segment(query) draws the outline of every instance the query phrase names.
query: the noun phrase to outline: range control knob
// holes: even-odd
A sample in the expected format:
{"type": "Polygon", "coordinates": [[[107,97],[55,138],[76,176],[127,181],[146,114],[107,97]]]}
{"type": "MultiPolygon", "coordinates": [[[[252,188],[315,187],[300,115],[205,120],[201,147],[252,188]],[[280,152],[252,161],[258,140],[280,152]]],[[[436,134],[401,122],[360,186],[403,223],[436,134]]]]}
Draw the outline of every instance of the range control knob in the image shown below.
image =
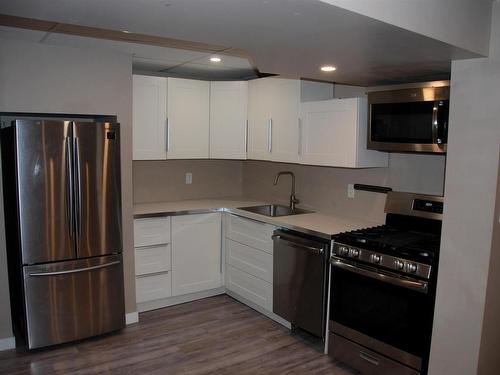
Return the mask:
{"type": "Polygon", "coordinates": [[[406,265],[406,269],[408,272],[415,273],[417,270],[417,265],[413,263],[407,263],[406,265]]]}
{"type": "Polygon", "coordinates": [[[359,250],[357,249],[352,248],[350,249],[349,250],[349,256],[352,257],[359,257],[359,250]]]}
{"type": "Polygon", "coordinates": [[[348,248],[344,246],[340,246],[339,249],[339,255],[347,255],[349,254],[349,250],[348,248]]]}
{"type": "Polygon", "coordinates": [[[381,256],[378,254],[372,254],[371,257],[371,261],[374,263],[380,263],[381,260],[381,256]]]}
{"type": "Polygon", "coordinates": [[[396,260],[394,264],[396,268],[396,269],[401,270],[405,269],[404,268],[404,262],[400,260],[396,260]]]}

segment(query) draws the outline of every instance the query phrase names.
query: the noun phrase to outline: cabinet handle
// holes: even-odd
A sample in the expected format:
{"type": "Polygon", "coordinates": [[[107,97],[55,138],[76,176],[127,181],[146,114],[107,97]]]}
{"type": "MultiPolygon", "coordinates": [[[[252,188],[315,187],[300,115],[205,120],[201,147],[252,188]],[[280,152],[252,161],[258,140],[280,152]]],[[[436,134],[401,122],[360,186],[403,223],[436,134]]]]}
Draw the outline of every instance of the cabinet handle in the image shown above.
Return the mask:
{"type": "Polygon", "coordinates": [[[272,133],[273,123],[272,118],[269,119],[268,128],[268,152],[271,153],[272,153],[272,133]]]}
{"type": "Polygon", "coordinates": [[[300,117],[298,120],[298,137],[299,135],[298,142],[298,155],[301,155],[302,153],[302,120],[300,117]]]}
{"type": "Polygon", "coordinates": [[[248,118],[246,121],[245,138],[245,151],[247,154],[248,150],[248,131],[249,127],[248,122],[248,118]]]}
{"type": "Polygon", "coordinates": [[[170,125],[169,118],[167,118],[166,121],[166,151],[168,152],[170,148],[170,125]]]}

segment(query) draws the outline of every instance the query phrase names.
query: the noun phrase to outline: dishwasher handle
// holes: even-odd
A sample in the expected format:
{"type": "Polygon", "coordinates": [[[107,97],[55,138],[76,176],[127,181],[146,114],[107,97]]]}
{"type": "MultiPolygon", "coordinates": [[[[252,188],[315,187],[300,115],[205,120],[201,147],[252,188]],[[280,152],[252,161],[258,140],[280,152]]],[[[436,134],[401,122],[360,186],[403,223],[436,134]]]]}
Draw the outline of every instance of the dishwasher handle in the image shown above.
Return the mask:
{"type": "Polygon", "coordinates": [[[317,247],[305,245],[283,237],[284,236],[278,235],[272,235],[272,239],[281,241],[285,242],[290,246],[296,248],[305,250],[316,255],[322,255],[324,252],[324,248],[317,247]]]}

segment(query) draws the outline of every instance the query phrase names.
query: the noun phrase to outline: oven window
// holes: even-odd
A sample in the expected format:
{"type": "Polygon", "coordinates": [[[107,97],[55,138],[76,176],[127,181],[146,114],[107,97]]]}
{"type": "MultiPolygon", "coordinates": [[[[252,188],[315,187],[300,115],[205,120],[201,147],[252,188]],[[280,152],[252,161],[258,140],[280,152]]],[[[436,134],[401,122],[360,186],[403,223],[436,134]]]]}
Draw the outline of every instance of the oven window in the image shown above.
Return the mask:
{"type": "Polygon", "coordinates": [[[434,102],[430,101],[424,102],[393,103],[381,104],[371,104],[371,140],[377,142],[406,143],[410,143],[433,144],[433,139],[432,130],[434,102]]]}
{"type": "Polygon", "coordinates": [[[429,295],[417,292],[401,287],[382,282],[344,270],[334,269],[332,274],[331,319],[347,327],[417,356],[424,358],[429,349],[432,326],[433,304],[429,295]]]}

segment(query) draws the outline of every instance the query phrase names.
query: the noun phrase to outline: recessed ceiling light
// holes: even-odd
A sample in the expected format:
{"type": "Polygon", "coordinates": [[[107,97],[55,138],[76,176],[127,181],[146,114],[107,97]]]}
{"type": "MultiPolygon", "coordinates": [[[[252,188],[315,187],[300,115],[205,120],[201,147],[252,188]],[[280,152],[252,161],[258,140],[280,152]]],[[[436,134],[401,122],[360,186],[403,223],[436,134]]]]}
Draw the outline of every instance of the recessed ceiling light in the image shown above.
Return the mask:
{"type": "Polygon", "coordinates": [[[214,56],[210,58],[210,61],[216,63],[221,62],[221,58],[216,56],[214,56]]]}
{"type": "Polygon", "coordinates": [[[326,66],[321,66],[321,71],[326,72],[332,72],[336,70],[336,67],[335,67],[331,65],[324,65],[326,66]]]}

